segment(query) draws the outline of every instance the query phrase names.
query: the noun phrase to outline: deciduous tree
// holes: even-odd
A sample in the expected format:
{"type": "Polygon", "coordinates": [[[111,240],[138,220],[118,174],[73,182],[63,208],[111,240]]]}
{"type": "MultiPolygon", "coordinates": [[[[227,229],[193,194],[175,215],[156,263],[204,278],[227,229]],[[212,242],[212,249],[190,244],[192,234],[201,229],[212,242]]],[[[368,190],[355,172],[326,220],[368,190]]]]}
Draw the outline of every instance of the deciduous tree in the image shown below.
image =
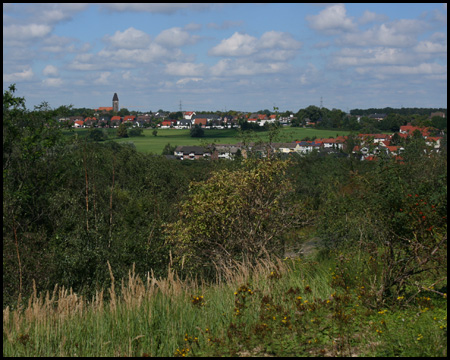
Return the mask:
{"type": "Polygon", "coordinates": [[[247,261],[251,263],[262,257],[282,256],[284,251],[282,235],[285,231],[305,224],[309,219],[305,210],[289,201],[289,196],[293,191],[290,181],[285,175],[288,162],[272,159],[246,160],[242,168],[233,171],[225,170],[217,171],[205,183],[192,183],[190,196],[181,203],[179,220],[167,226],[168,240],[180,268],[206,275],[216,274],[221,269],[232,266],[235,261],[247,261]]]}

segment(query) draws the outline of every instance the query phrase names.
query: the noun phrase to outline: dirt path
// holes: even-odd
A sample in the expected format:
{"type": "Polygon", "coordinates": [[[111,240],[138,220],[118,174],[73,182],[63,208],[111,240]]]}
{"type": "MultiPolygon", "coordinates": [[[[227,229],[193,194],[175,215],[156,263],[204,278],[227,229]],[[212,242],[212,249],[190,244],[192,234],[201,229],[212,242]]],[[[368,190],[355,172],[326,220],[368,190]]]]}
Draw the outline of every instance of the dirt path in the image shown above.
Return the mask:
{"type": "Polygon", "coordinates": [[[320,244],[320,238],[316,237],[314,237],[302,243],[300,246],[296,247],[292,246],[286,249],[285,256],[286,257],[291,258],[295,258],[299,256],[307,256],[312,254],[320,244]]]}

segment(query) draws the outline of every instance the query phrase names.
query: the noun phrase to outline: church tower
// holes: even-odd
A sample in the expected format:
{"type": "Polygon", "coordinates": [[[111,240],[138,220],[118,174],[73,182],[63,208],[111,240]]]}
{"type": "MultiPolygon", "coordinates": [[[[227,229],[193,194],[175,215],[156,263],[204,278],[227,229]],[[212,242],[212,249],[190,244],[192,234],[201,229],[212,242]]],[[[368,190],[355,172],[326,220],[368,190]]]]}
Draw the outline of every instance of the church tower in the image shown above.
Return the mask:
{"type": "Polygon", "coordinates": [[[114,112],[118,112],[119,110],[119,100],[117,94],[118,93],[114,93],[113,99],[112,100],[113,110],[114,112]]]}

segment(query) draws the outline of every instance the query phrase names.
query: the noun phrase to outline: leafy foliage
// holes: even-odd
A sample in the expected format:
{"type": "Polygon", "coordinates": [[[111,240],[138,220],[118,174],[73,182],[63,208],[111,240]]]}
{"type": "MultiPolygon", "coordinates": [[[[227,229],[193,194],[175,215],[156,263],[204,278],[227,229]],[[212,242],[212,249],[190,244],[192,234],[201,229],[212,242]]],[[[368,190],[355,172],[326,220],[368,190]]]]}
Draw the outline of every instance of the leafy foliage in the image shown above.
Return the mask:
{"type": "Polygon", "coordinates": [[[126,137],[128,137],[127,127],[126,127],[125,123],[121,123],[118,128],[117,131],[117,137],[121,138],[126,137]]]}
{"type": "Polygon", "coordinates": [[[201,127],[200,125],[196,124],[195,126],[190,129],[190,136],[193,137],[203,137],[204,135],[204,131],[201,127]]]}
{"type": "Polygon", "coordinates": [[[271,159],[243,161],[243,168],[232,171],[225,170],[214,172],[206,182],[191,184],[191,193],[180,205],[180,220],[168,225],[167,231],[169,243],[181,268],[210,275],[214,273],[214,267],[218,270],[233,266],[234,261],[247,261],[251,263],[262,257],[281,256],[284,248],[281,235],[287,230],[304,224],[308,221],[307,212],[289,201],[289,196],[293,191],[291,183],[285,176],[288,162],[271,159]]]}

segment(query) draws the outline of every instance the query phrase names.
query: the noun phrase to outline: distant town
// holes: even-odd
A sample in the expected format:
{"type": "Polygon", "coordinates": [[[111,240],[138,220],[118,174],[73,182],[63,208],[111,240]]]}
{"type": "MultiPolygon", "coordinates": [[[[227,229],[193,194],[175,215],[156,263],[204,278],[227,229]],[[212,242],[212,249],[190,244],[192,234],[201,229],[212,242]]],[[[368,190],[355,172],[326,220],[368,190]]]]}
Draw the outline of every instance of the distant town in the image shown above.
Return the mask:
{"type": "MultiPolygon", "coordinates": [[[[255,113],[248,113],[232,111],[220,114],[189,111],[168,112],[160,110],[156,112],[130,114],[127,109],[120,109],[118,94],[114,93],[111,107],[100,107],[87,111],[89,116],[77,115],[58,118],[60,122],[74,128],[118,128],[122,123],[129,127],[163,129],[190,129],[197,127],[204,129],[222,129],[237,128],[259,130],[267,129],[273,124],[280,126],[295,126],[323,128],[322,108],[311,106],[296,114],[289,111],[280,114],[275,107],[273,112],[266,110],[255,113]]],[[[327,115],[328,127],[355,130],[359,128],[385,131],[374,131],[357,134],[357,144],[353,146],[351,152],[359,155],[362,160],[374,161],[380,156],[393,156],[397,160],[402,161],[401,153],[405,150],[402,144],[409,137],[418,136],[423,138],[431,151],[440,151],[444,134],[446,134],[446,111],[436,111],[420,117],[413,115],[412,121],[420,124],[413,125],[409,122],[403,125],[406,117],[397,116],[397,121],[389,128],[382,129],[388,119],[388,114],[381,113],[365,114],[347,114],[337,109],[329,110],[327,115]],[[369,123],[370,127],[360,125],[365,121],[369,123]],[[336,119],[342,126],[336,126],[336,119]],[[387,130],[394,130],[391,134],[387,130]],[[419,126],[425,124],[430,126],[419,126]]],[[[338,136],[334,138],[308,139],[294,141],[287,143],[253,144],[217,144],[205,146],[177,146],[172,157],[183,160],[187,159],[194,160],[202,158],[216,159],[220,158],[231,159],[237,156],[246,157],[249,151],[258,152],[263,156],[271,152],[282,154],[308,154],[315,150],[326,153],[348,153],[348,136],[338,136]]]]}

